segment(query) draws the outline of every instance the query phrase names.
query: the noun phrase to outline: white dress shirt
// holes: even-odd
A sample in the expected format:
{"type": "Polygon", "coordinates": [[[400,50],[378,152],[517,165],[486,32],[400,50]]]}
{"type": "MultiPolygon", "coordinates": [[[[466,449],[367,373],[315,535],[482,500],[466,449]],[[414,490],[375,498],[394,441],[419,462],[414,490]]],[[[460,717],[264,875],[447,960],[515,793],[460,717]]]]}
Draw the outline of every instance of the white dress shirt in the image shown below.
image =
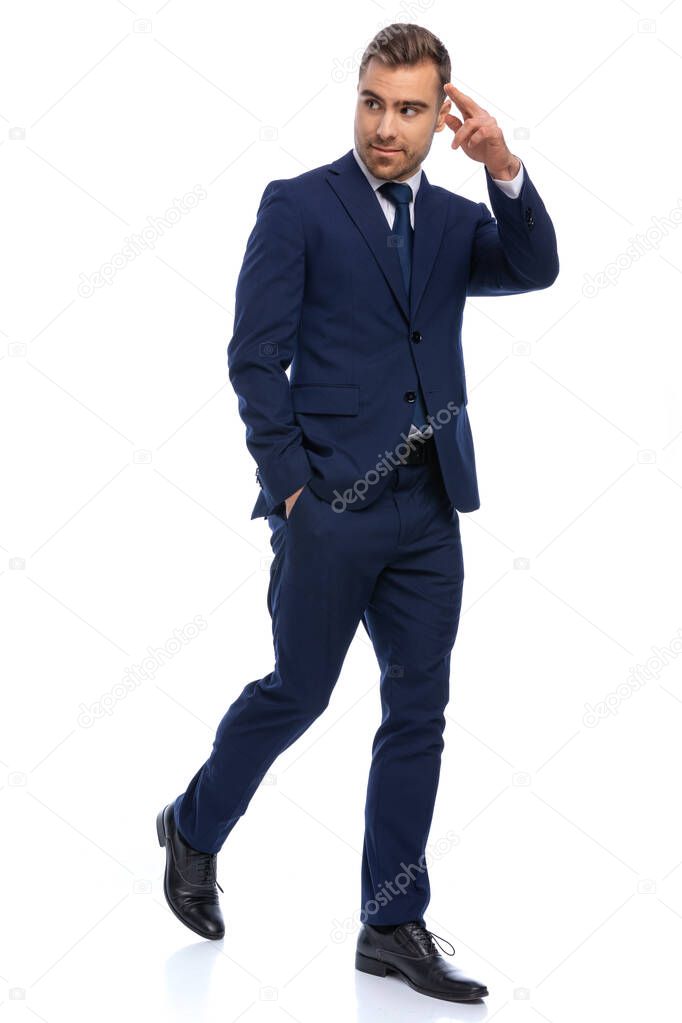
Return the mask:
{"type": "MultiPolygon", "coordinates": [[[[395,217],[395,206],[384,194],[378,191],[379,187],[385,183],[385,179],[379,178],[372,174],[365,164],[354,146],[353,154],[360,168],[371,185],[391,228],[395,217]]],[[[515,198],[519,195],[523,182],[524,169],[522,162],[516,176],[510,180],[492,179],[501,190],[511,198],[515,198]]],[[[421,180],[422,171],[421,167],[413,176],[397,183],[409,185],[412,193],[412,199],[409,204],[409,210],[411,223],[414,230],[414,202],[421,180]]],[[[430,425],[425,430],[419,431],[412,422],[407,436],[420,435],[427,438],[434,432],[430,425]]]]}

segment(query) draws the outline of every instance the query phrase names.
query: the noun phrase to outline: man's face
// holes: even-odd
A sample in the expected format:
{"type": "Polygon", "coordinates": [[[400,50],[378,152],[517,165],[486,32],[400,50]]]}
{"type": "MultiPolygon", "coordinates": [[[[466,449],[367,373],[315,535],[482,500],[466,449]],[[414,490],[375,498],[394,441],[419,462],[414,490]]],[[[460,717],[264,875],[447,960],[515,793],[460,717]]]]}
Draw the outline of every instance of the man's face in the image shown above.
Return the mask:
{"type": "Polygon", "coordinates": [[[435,64],[430,59],[413,66],[387,67],[373,56],[358,84],[358,97],[354,127],[355,147],[369,170],[377,177],[387,180],[405,180],[417,172],[430,149],[434,132],[442,130],[445,125],[444,117],[449,111],[451,104],[447,99],[440,105],[441,85],[435,64]]]}

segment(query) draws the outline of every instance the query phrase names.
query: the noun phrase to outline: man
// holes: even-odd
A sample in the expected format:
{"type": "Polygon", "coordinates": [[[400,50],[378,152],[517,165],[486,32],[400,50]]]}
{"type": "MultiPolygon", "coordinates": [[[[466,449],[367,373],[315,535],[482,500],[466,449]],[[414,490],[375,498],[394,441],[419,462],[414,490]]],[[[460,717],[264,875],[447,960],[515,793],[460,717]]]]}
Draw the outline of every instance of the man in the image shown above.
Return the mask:
{"type": "Polygon", "coordinates": [[[423,917],[431,895],[424,858],[439,778],[452,649],[458,625],[464,576],[458,512],[479,508],[460,333],[465,296],[518,294],[550,286],[559,274],[555,232],[544,206],[521,161],[510,152],[495,119],[450,83],[450,59],[440,40],[418,25],[394,24],[377,34],[360,66],[353,149],[330,164],[266,185],[237,284],[234,332],[228,347],[228,366],[261,490],[250,517],[267,516],[273,555],[267,599],[273,627],[275,668],[268,676],[246,686],[218,726],[211,755],[180,796],[157,816],[158,842],[166,848],[165,894],[172,910],[189,928],[210,939],[223,937],[224,925],[216,889],[216,855],[273,761],[301,735],[326,707],[359,623],[367,630],[379,661],[382,720],[374,741],[367,791],[361,885],[363,923],[356,950],[356,968],[380,976],[394,972],[419,992],[454,1001],[471,1001],[488,994],[485,984],[466,976],[441,956],[423,917]],[[436,132],[453,131],[452,147],[483,164],[493,210],[429,183],[421,168],[436,132]],[[453,101],[462,118],[449,113],[453,101]]]}

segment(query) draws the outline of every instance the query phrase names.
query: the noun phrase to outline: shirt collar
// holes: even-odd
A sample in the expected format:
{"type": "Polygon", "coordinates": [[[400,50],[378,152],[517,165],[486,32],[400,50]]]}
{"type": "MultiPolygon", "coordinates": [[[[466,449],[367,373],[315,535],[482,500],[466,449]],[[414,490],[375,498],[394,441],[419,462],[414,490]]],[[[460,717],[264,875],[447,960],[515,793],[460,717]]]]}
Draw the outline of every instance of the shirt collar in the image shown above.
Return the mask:
{"type": "MultiPolygon", "coordinates": [[[[353,154],[360,168],[375,191],[386,181],[377,177],[371,173],[357,151],[355,145],[353,148],[353,154]]],[[[422,167],[411,177],[398,183],[409,185],[412,188],[413,200],[416,199],[416,195],[419,188],[422,174],[422,167]]]]}

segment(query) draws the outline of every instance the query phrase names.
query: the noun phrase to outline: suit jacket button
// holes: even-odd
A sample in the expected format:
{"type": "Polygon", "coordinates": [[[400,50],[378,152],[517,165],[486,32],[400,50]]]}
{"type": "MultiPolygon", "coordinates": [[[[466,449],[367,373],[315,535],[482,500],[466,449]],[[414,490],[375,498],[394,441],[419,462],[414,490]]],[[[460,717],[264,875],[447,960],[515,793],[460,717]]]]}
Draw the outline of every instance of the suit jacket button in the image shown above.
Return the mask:
{"type": "Polygon", "coordinates": [[[411,338],[412,342],[417,343],[423,340],[423,336],[420,332],[415,330],[411,334],[411,338]]]}
{"type": "Polygon", "coordinates": [[[404,395],[404,400],[409,403],[414,403],[416,400],[416,393],[413,391],[407,391],[404,395]]]}

